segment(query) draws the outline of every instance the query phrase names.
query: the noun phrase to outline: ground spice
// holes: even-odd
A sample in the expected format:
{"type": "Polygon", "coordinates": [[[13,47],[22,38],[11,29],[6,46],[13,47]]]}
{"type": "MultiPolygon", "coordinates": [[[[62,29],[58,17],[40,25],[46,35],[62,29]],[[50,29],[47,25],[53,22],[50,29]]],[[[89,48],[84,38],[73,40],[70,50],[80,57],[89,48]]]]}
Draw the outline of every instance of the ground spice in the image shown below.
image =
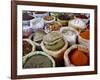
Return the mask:
{"type": "Polygon", "coordinates": [[[41,68],[52,67],[52,63],[50,59],[49,58],[45,56],[40,54],[37,54],[33,56],[28,59],[24,65],[23,68],[41,68]]]}
{"type": "Polygon", "coordinates": [[[34,17],[29,15],[28,13],[23,13],[23,20],[29,20],[34,19],[34,17]]]}
{"type": "Polygon", "coordinates": [[[81,32],[80,35],[82,38],[89,40],[90,39],[90,35],[89,31],[83,31],[85,32],[81,32]]]}
{"type": "Polygon", "coordinates": [[[48,12],[39,11],[36,11],[35,14],[43,14],[48,12]]]}
{"type": "Polygon", "coordinates": [[[23,55],[27,54],[32,51],[32,45],[26,41],[23,41],[23,55]]]}
{"type": "Polygon", "coordinates": [[[67,15],[60,15],[57,17],[61,20],[70,20],[70,17],[67,15]]]}
{"type": "Polygon", "coordinates": [[[76,66],[82,66],[90,64],[89,63],[89,55],[88,57],[87,53],[84,52],[77,49],[75,49],[71,51],[69,55],[69,58],[71,63],[76,66]]]}

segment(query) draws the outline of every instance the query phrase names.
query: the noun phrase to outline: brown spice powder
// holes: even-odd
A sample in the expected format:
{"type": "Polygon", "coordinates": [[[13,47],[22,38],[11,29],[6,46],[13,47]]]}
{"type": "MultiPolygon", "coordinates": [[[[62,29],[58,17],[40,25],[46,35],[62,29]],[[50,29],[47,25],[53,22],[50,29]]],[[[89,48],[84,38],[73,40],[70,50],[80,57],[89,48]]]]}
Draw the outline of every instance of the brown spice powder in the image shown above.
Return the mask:
{"type": "Polygon", "coordinates": [[[23,41],[23,55],[27,54],[32,51],[32,45],[26,41],[23,41]]]}

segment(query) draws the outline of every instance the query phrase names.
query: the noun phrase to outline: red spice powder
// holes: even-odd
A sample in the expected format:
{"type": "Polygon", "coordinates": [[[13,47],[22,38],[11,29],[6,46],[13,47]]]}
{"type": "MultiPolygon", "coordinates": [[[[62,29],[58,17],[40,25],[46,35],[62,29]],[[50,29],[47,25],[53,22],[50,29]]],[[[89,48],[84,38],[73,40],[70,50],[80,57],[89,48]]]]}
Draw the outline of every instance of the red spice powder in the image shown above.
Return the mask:
{"type": "Polygon", "coordinates": [[[87,53],[84,52],[77,49],[75,49],[71,51],[69,55],[69,58],[71,63],[76,66],[82,66],[90,64],[89,63],[89,55],[88,57],[87,53]]]}
{"type": "Polygon", "coordinates": [[[90,38],[90,34],[88,30],[87,31],[81,32],[80,35],[82,38],[89,40],[90,38]]]}

